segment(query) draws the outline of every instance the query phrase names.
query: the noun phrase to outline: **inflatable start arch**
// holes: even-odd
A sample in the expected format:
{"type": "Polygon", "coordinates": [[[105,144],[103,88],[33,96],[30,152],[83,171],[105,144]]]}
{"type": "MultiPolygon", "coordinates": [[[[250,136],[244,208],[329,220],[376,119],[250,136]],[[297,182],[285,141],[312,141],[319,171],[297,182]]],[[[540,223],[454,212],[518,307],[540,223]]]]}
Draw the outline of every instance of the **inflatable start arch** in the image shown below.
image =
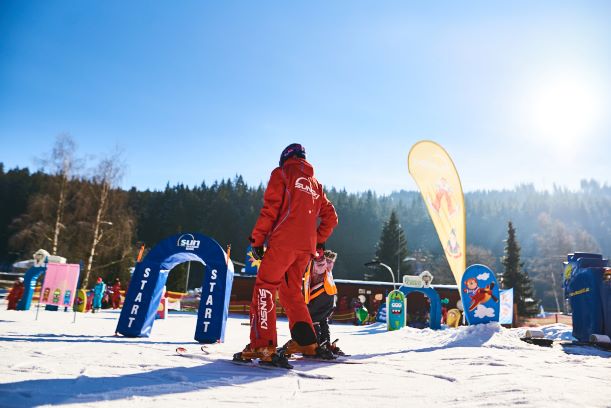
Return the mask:
{"type": "Polygon", "coordinates": [[[24,292],[22,296],[17,305],[17,310],[29,310],[31,306],[32,299],[34,294],[37,281],[40,275],[46,272],[46,263],[41,266],[34,266],[28,269],[25,274],[24,279],[24,292]]]}
{"type": "Polygon", "coordinates": [[[429,325],[431,329],[435,330],[439,330],[441,327],[441,301],[438,293],[431,287],[424,287],[418,288],[412,287],[402,286],[398,289],[405,294],[406,300],[408,295],[413,292],[418,292],[423,294],[430,299],[429,321],[430,323],[429,325]]]}
{"type": "Polygon", "coordinates": [[[186,233],[170,237],[157,244],[135,268],[125,299],[116,330],[120,334],[130,337],[149,337],[155,316],[169,272],[177,265],[189,261],[197,261],[204,265],[205,271],[194,339],[201,343],[211,343],[223,341],[233,279],[233,265],[220,245],[212,239],[197,233],[186,233]]]}

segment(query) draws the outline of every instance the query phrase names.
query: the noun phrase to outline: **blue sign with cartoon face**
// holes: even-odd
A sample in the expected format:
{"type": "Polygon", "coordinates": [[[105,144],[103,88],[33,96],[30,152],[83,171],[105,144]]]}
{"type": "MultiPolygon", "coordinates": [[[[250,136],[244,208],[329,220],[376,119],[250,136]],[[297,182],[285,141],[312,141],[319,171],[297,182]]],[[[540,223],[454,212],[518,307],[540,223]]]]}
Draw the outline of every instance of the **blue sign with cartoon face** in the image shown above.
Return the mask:
{"type": "Polygon", "coordinates": [[[406,303],[405,296],[400,290],[394,290],[388,293],[386,305],[387,317],[387,327],[389,331],[401,329],[405,326],[406,318],[406,303]]]}
{"type": "Polygon", "coordinates": [[[498,282],[492,270],[485,265],[475,264],[467,268],[461,279],[461,297],[464,308],[464,312],[468,322],[471,325],[480,324],[499,321],[500,307],[499,298],[500,298],[498,282]]]}

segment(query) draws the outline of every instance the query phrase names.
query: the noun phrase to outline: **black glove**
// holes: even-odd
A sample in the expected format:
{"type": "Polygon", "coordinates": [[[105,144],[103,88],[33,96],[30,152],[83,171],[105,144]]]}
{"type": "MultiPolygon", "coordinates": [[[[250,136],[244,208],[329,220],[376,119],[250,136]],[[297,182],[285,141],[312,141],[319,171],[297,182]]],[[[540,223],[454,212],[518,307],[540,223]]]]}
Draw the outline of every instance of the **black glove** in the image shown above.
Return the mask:
{"type": "Polygon", "coordinates": [[[258,246],[256,247],[252,247],[252,256],[255,261],[261,261],[264,255],[264,247],[262,246],[258,246]]]}

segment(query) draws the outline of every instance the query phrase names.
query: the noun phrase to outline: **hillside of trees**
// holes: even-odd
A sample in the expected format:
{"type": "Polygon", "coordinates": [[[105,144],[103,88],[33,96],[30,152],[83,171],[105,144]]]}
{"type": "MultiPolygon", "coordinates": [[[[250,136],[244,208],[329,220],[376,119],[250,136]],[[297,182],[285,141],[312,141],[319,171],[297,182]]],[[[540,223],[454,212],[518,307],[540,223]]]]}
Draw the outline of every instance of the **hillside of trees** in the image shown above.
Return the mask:
{"type": "MultiPolygon", "coordinates": [[[[24,168],[5,169],[0,162],[0,268],[7,271],[15,260],[30,259],[35,249],[55,247],[58,254],[89,269],[89,275],[126,279],[142,243],[149,248],[162,239],[177,232],[196,231],[212,237],[223,246],[232,244],[232,258],[243,263],[249,235],[262,205],[264,186],[248,186],[240,176],[199,186],[169,185],[162,191],[140,191],[134,188],[126,191],[116,187],[116,175],[108,160],[100,163],[90,176],[62,171],[61,166],[34,172],[24,168]]],[[[535,296],[548,309],[554,310],[562,304],[561,277],[566,253],[577,251],[593,251],[611,255],[611,187],[590,180],[582,182],[579,192],[556,188],[551,191],[538,191],[531,185],[523,185],[511,190],[470,192],[465,195],[467,214],[468,263],[485,263],[501,274],[508,221],[512,222],[520,246],[523,268],[535,285],[535,296]]],[[[387,195],[378,195],[372,191],[353,193],[328,187],[327,194],[336,207],[340,222],[326,246],[339,254],[334,273],[337,278],[390,280],[388,273],[374,274],[363,265],[384,251],[392,254],[392,243],[397,242],[397,260],[388,261],[394,272],[399,263],[402,274],[430,270],[435,277],[434,283],[454,283],[436,234],[419,193],[415,191],[402,191],[387,195]],[[382,230],[394,211],[401,232],[399,239],[382,239],[382,230]]],[[[169,287],[178,290],[185,290],[184,279],[180,273],[170,274],[169,287]]],[[[201,267],[193,265],[188,286],[195,287],[201,280],[201,267]]]]}

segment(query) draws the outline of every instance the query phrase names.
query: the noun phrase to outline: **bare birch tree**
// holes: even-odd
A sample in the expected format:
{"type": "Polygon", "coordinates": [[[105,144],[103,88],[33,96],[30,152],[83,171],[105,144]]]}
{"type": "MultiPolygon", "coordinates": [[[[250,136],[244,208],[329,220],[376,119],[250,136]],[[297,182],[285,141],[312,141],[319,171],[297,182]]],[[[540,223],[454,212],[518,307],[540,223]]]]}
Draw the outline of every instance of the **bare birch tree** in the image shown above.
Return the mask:
{"type": "Polygon", "coordinates": [[[41,193],[33,195],[29,200],[27,212],[14,221],[14,227],[17,231],[11,240],[12,246],[26,248],[31,251],[40,248],[50,248],[50,253],[57,256],[60,245],[60,238],[66,227],[65,216],[66,207],[70,201],[72,193],[70,189],[71,183],[80,167],[80,161],[76,156],[76,144],[73,138],[68,134],[61,134],[56,137],[56,141],[50,154],[37,160],[50,174],[49,182],[44,186],[41,193]]]}
{"type": "Polygon", "coordinates": [[[81,195],[79,208],[82,215],[80,225],[85,228],[83,236],[89,236],[82,287],[88,286],[92,271],[123,262],[132,253],[131,242],[134,227],[132,218],[128,211],[125,198],[126,193],[116,187],[122,176],[124,166],[119,151],[101,160],[96,168],[85,193],[81,195]]]}
{"type": "Polygon", "coordinates": [[[59,179],[59,188],[57,206],[55,213],[55,218],[52,241],[51,254],[57,255],[60,233],[66,227],[63,223],[65,209],[66,205],[68,188],[68,181],[72,178],[76,163],[75,154],[76,148],[76,144],[70,135],[66,134],[62,134],[57,137],[49,163],[52,167],[52,171],[59,179]]]}

